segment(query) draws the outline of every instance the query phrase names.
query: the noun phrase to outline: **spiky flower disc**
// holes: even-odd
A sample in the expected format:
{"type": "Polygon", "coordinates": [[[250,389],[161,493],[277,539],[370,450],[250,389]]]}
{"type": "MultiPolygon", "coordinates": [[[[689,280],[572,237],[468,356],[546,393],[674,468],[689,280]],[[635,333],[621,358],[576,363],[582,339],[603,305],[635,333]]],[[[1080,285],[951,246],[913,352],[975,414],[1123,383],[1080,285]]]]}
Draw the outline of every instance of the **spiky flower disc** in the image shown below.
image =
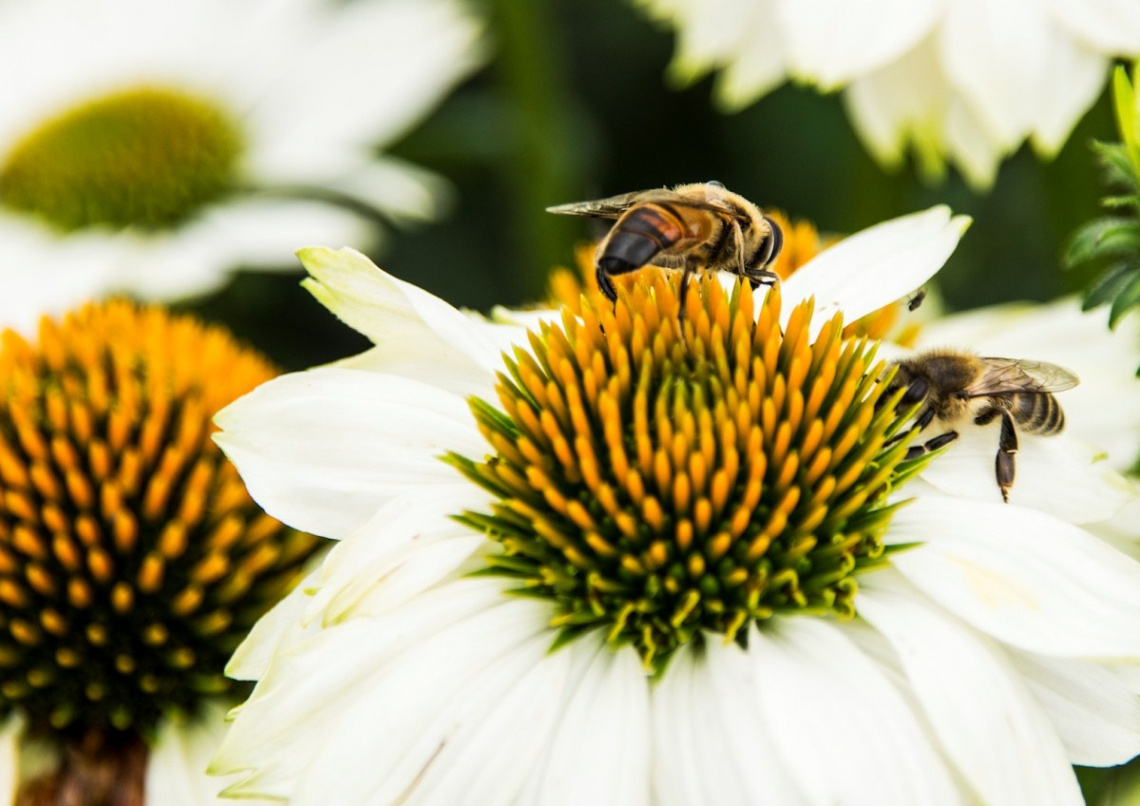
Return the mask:
{"type": "Polygon", "coordinates": [[[715,281],[703,280],[687,296],[683,340],[678,333],[677,275],[644,269],[613,306],[596,294],[583,296],[580,319],[566,312],[561,327],[545,326],[530,338],[533,353],[518,349],[497,382],[501,409],[474,399],[471,408],[495,454],[482,461],[452,455],[449,460],[499,499],[490,512],[463,514],[464,521],[500,542],[505,551],[489,558],[489,572],[517,579],[519,591],[553,600],[564,640],[595,627],[606,629],[612,642],[634,644],[648,665],[659,667],[674,649],[705,631],[736,639],[744,626],[777,612],[853,615],[857,573],[883,562],[882,534],[893,509],[884,500],[893,486],[916,469],[914,461],[904,466],[905,444],[885,445],[899,423],[893,405],[876,405],[885,392],[884,369],[865,340],[845,340],[840,316],[826,323],[813,341],[809,337],[811,303],[799,305],[781,330],[779,290],[774,288],[758,308],[746,284],[730,298],[715,281]]]}
{"type": "Polygon", "coordinates": [[[0,713],[20,712],[38,733],[109,730],[145,735],[163,714],[193,711],[204,695],[222,692],[231,684],[222,674],[226,659],[253,623],[295,580],[300,563],[315,549],[315,538],[286,529],[255,507],[238,476],[210,439],[210,417],[222,406],[275,374],[266,361],[239,347],[223,330],[122,301],[85,307],[58,323],[44,319],[35,345],[8,330],[0,350],[0,678],[0,713]]]}

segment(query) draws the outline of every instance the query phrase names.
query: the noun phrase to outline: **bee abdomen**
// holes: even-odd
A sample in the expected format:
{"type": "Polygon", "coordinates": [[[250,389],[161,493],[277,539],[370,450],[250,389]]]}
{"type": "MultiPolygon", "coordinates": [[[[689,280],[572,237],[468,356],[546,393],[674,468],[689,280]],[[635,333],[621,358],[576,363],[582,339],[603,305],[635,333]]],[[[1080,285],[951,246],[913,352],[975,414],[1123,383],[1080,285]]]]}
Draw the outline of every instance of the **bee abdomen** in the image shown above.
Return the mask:
{"type": "Polygon", "coordinates": [[[1064,428],[1064,414],[1060,405],[1052,394],[1043,392],[1032,394],[1018,394],[1013,410],[1014,416],[1025,432],[1044,436],[1059,433],[1064,428]]]}
{"type": "Polygon", "coordinates": [[[660,205],[648,204],[633,209],[617,223],[606,241],[603,252],[597,257],[597,263],[612,275],[633,270],[648,264],[661,252],[676,244],[683,236],[682,226],[678,218],[660,205]]]}

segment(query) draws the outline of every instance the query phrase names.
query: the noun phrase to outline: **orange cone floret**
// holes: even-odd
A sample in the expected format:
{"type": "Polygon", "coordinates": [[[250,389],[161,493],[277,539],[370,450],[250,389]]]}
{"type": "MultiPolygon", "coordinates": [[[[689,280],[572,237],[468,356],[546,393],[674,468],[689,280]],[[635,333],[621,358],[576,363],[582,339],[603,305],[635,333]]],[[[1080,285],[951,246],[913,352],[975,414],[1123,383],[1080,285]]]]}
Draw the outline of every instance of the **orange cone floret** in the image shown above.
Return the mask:
{"type": "Polygon", "coordinates": [[[448,460],[498,499],[489,512],[465,512],[460,519],[498,542],[503,550],[488,557],[488,573],[509,577],[521,593],[548,598],[555,604],[554,622],[565,641],[594,628],[605,630],[612,644],[634,644],[648,666],[660,669],[676,647],[708,633],[743,642],[748,625],[782,612],[853,616],[857,573],[885,563],[884,532],[893,510],[886,495],[926,460],[905,461],[906,444],[889,440],[904,422],[884,397],[887,368],[865,339],[847,339],[838,315],[810,339],[811,303],[799,304],[781,329],[779,287],[758,302],[745,282],[731,296],[707,277],[689,287],[680,339],[676,274],[648,268],[620,287],[616,306],[595,292],[581,296],[580,318],[564,310],[562,324],[530,334],[530,351],[517,348],[498,379],[498,407],[476,398],[471,407],[493,454],[480,460],[450,454],[448,460]]]}
{"type": "Polygon", "coordinates": [[[296,582],[301,565],[317,547],[316,538],[287,529],[256,507],[237,474],[211,439],[211,417],[224,405],[277,374],[268,362],[238,345],[225,331],[158,309],[117,301],[82,308],[58,322],[45,318],[34,343],[8,330],[0,347],[0,712],[20,714],[39,735],[148,735],[162,715],[192,714],[203,697],[225,692],[233,683],[222,674],[226,660],[254,622],[296,582]]]}
{"type": "MultiPolygon", "coordinates": [[[[766,214],[779,226],[784,235],[784,246],[768,268],[785,280],[819,254],[843,239],[836,236],[822,236],[812,222],[792,219],[779,210],[765,210],[766,214]]],[[[597,291],[594,264],[594,244],[580,246],[575,253],[576,270],[558,268],[551,273],[548,283],[548,297],[553,304],[563,306],[578,314],[580,294],[597,291]]],[[[903,311],[904,303],[894,302],[848,324],[845,331],[845,336],[864,336],[877,340],[889,340],[906,347],[912,346],[921,328],[916,322],[904,322],[903,311]]],[[[615,284],[634,282],[634,273],[611,278],[615,284]]]]}

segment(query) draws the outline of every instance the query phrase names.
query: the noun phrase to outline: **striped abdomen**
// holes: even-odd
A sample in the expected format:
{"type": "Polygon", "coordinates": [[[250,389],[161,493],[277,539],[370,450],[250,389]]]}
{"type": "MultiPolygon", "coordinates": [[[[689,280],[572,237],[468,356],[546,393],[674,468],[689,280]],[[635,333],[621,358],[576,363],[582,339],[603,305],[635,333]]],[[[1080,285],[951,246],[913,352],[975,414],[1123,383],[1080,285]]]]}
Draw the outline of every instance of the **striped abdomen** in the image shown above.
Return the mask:
{"type": "Polygon", "coordinates": [[[1019,392],[1012,395],[1010,413],[1017,424],[1027,433],[1045,436],[1058,433],[1063,429],[1065,421],[1062,409],[1053,394],[1044,392],[1034,393],[1019,392]]]}
{"type": "Polygon", "coordinates": [[[671,206],[654,203],[647,203],[632,208],[617,222],[609,234],[596,260],[597,264],[611,274],[619,274],[635,270],[652,262],[661,253],[675,246],[687,236],[685,221],[671,206]]]}

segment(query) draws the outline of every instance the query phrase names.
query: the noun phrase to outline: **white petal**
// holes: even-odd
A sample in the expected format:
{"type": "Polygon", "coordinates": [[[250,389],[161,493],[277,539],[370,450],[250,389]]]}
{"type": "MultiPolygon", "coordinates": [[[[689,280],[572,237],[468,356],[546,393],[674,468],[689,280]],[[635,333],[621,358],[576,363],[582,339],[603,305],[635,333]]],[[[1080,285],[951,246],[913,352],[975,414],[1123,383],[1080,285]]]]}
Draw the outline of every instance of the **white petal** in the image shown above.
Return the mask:
{"type": "Polygon", "coordinates": [[[0,805],[9,806],[14,803],[19,781],[18,777],[19,757],[19,738],[23,730],[23,721],[18,717],[10,715],[0,726],[0,805]]]}
{"type": "Polygon", "coordinates": [[[1120,551],[1140,561],[1140,498],[1125,507],[1112,521],[1095,524],[1089,527],[1089,531],[1101,538],[1120,551]]]}
{"type": "MultiPolygon", "coordinates": [[[[350,747],[331,742],[312,753],[292,802],[299,804],[325,805],[330,784],[340,782],[336,790],[346,803],[440,803],[430,795],[435,786],[453,794],[463,787],[448,766],[479,770],[481,759],[511,739],[481,736],[478,729],[485,723],[512,731],[519,727],[488,718],[498,704],[512,699],[513,687],[527,672],[542,666],[551,640],[533,614],[534,604],[513,601],[482,617],[459,622],[462,639],[455,628],[446,629],[404,653],[352,697],[352,713],[341,727],[350,737],[374,730],[375,741],[356,742],[350,747]]],[[[527,755],[536,756],[538,747],[523,745],[523,770],[511,767],[509,757],[499,757],[491,775],[467,784],[481,787],[487,795],[470,802],[506,802],[525,769],[527,755]]],[[[561,658],[539,672],[546,679],[530,680],[521,693],[539,713],[534,728],[549,729],[552,714],[533,701],[543,686],[556,688],[561,658]]]]}
{"type": "MultiPolygon", "coordinates": [[[[165,721],[159,725],[156,737],[147,759],[145,790],[146,803],[150,806],[202,806],[227,803],[217,796],[227,783],[225,779],[207,775],[206,770],[212,754],[221,742],[226,732],[225,708],[213,705],[204,708],[194,720],[187,722],[165,721]]],[[[257,804],[269,804],[264,800],[257,799],[245,802],[257,804]]]]}
{"type": "Polygon", "coordinates": [[[845,104],[859,137],[878,160],[890,166],[902,164],[908,142],[914,144],[921,166],[928,174],[937,175],[941,169],[944,147],[941,143],[946,111],[950,103],[950,88],[942,71],[934,40],[928,37],[898,59],[855,80],[844,95],[845,104]]]}
{"type": "Polygon", "coordinates": [[[970,187],[979,193],[988,191],[993,185],[1002,159],[1014,150],[1021,141],[1008,142],[985,127],[977,114],[960,95],[953,95],[946,109],[941,136],[950,161],[954,163],[970,187]]]}
{"type": "Polygon", "coordinates": [[[1054,25],[1045,72],[1038,78],[1041,88],[1037,94],[1032,141],[1039,152],[1048,157],[1055,155],[1065,143],[1077,122],[1095,102],[1102,90],[1109,74],[1110,64],[1106,57],[1071,39],[1066,31],[1061,31],[1054,25]]]}
{"type": "Polygon", "coordinates": [[[85,302],[104,297],[116,284],[116,269],[123,260],[129,260],[134,252],[130,246],[101,233],[62,239],[47,229],[20,216],[0,212],[0,327],[9,327],[34,337],[41,315],[59,315],[85,302]]]}
{"type": "Polygon", "coordinates": [[[816,618],[795,616],[771,620],[769,629],[750,631],[748,655],[753,659],[757,693],[774,736],[778,758],[812,804],[960,803],[962,799],[940,757],[931,746],[915,714],[869,658],[861,654],[839,629],[816,618]]]}
{"type": "Polygon", "coordinates": [[[568,649],[574,653],[578,670],[574,675],[576,686],[570,688],[554,734],[544,748],[543,756],[516,800],[516,804],[549,804],[553,806],[574,806],[581,804],[648,806],[650,791],[649,756],[650,751],[649,680],[636,654],[630,647],[617,652],[601,644],[600,635],[596,634],[576,640],[568,649]]]}
{"type": "Polygon", "coordinates": [[[228,267],[248,267],[294,271],[296,267],[295,254],[297,250],[312,243],[353,244],[364,248],[374,239],[375,228],[361,216],[327,203],[304,200],[276,200],[251,198],[233,202],[210,211],[200,222],[187,229],[182,238],[209,238],[215,245],[219,259],[228,267]]]}
{"type": "Polygon", "coordinates": [[[1120,667],[1068,660],[1058,660],[1014,651],[1011,656],[1064,742],[1070,764],[1103,767],[1120,764],[1140,754],[1140,701],[1135,683],[1120,667]]]}
{"type": "Polygon", "coordinates": [[[726,645],[714,635],[699,651],[691,645],[681,648],[652,692],[654,732],[653,768],[654,802],[662,806],[684,806],[707,803],[794,806],[808,802],[780,762],[771,732],[780,728],[766,723],[756,691],[755,667],[737,644],[726,645]]]}
{"type": "Polygon", "coordinates": [[[746,47],[749,36],[762,33],[764,27],[772,28],[775,23],[774,13],[769,0],[705,0],[701,2],[680,2],[671,4],[668,9],[663,8],[664,3],[658,3],[658,12],[671,18],[677,33],[676,53],[669,69],[672,74],[684,81],[694,80],[710,68],[731,60],[733,54],[746,47]],[[731,20],[735,24],[725,24],[731,20]]]}
{"type": "Polygon", "coordinates": [[[938,271],[954,249],[970,222],[967,216],[952,217],[948,207],[936,206],[925,211],[901,217],[873,226],[847,238],[816,256],[781,284],[785,320],[796,303],[811,296],[816,297],[813,336],[834,313],[842,311],[846,321],[852,321],[913,292],[938,271]]]}
{"type": "Polygon", "coordinates": [[[440,299],[415,286],[396,279],[377,267],[365,256],[351,249],[307,248],[298,253],[313,278],[304,282],[309,291],[344,322],[365,335],[378,346],[366,354],[369,367],[424,380],[457,391],[482,393],[491,386],[494,371],[502,366],[499,345],[486,331],[492,326],[480,324],[440,299]]]}
{"type": "Polygon", "coordinates": [[[467,497],[459,496],[443,501],[433,494],[395,499],[381,507],[370,521],[337,544],[322,564],[320,583],[309,600],[303,618],[306,622],[318,618],[327,625],[348,618],[377,615],[397,608],[419,593],[459,571],[474,554],[491,552],[495,546],[484,534],[456,521],[451,517],[467,510],[489,511],[489,494],[472,484],[467,497]]]}
{"type": "Polygon", "coordinates": [[[304,633],[302,615],[320,574],[318,569],[309,574],[288,594],[256,622],[227,663],[225,670],[227,676],[241,680],[258,680],[264,676],[274,656],[300,639],[304,633]]]}
{"type": "Polygon", "coordinates": [[[445,498],[449,491],[466,489],[471,484],[438,458],[448,450],[480,458],[487,450],[464,400],[446,391],[403,377],[336,368],[322,368],[275,378],[222,410],[214,419],[221,430],[214,438],[238,468],[252,496],[267,512],[296,528],[337,539],[368,520],[382,503],[399,494],[429,487],[445,498]]]}
{"type": "Polygon", "coordinates": [[[937,0],[866,0],[857,4],[836,0],[782,0],[778,5],[792,72],[799,78],[815,82],[824,91],[833,90],[898,58],[924,37],[942,14],[943,4],[937,0]]]}
{"type": "MultiPolygon", "coordinates": [[[[1009,495],[1010,503],[1043,511],[1072,523],[1090,523],[1109,520],[1137,495],[1134,487],[1105,461],[1100,451],[1064,434],[1047,437],[1019,433],[1019,448],[1015,460],[1016,476],[1009,495]]],[[[1002,500],[995,473],[995,457],[998,450],[1000,422],[996,421],[986,426],[977,426],[970,421],[956,428],[959,436],[942,455],[934,459],[922,473],[922,478],[944,492],[957,497],[997,502],[1002,500]]],[[[929,439],[940,427],[933,427],[921,433],[918,439],[929,439]]]]}
{"type": "Polygon", "coordinates": [[[1040,75],[1045,71],[1051,34],[1048,14],[1037,0],[1006,0],[998,4],[984,0],[957,0],[947,4],[947,16],[939,30],[940,50],[947,75],[988,134],[1000,147],[1013,149],[1031,131],[1040,75]]]}
{"type": "Polygon", "coordinates": [[[311,4],[321,35],[294,49],[293,58],[284,64],[263,102],[252,110],[258,127],[273,133],[266,153],[257,153],[258,167],[290,178],[303,169],[305,159],[319,145],[331,151],[359,150],[363,154],[369,146],[399,137],[482,60],[481,26],[463,3],[446,0],[384,0],[340,7],[311,4]]]}
{"type": "MultiPolygon", "coordinates": [[[[363,162],[347,176],[333,184],[337,189],[371,205],[398,224],[435,220],[441,217],[451,208],[455,191],[451,184],[439,175],[394,157],[386,156],[363,162]]],[[[312,239],[306,243],[335,243],[330,239],[312,239]]]]}
{"type": "Polygon", "coordinates": [[[539,636],[512,657],[503,657],[496,666],[482,671],[483,685],[466,696],[467,700],[481,700],[478,706],[456,714],[448,719],[456,723],[420,779],[414,782],[406,798],[399,799],[400,806],[471,803],[492,805],[518,803],[518,792],[548,746],[561,711],[562,692],[573,688],[577,681],[570,652],[547,654],[548,640],[539,636]]]}
{"type": "Polygon", "coordinates": [[[742,109],[777,87],[785,80],[786,64],[786,48],[772,0],[754,0],[745,4],[730,24],[721,21],[722,27],[735,30],[742,37],[736,44],[735,57],[728,60],[716,82],[715,96],[720,105],[728,109],[742,109]]]}
{"type": "Polygon", "coordinates": [[[870,574],[861,586],[857,601],[858,613],[888,637],[897,652],[912,686],[942,744],[963,777],[986,803],[1082,804],[1080,792],[1063,747],[1055,731],[1008,658],[987,639],[925,604],[904,586],[890,584],[888,575],[870,574]]]}
{"type": "Polygon", "coordinates": [[[420,596],[389,618],[349,620],[323,630],[279,656],[238,714],[211,767],[214,773],[229,774],[247,771],[247,778],[226,792],[295,798],[296,803],[321,803],[332,786],[345,803],[394,803],[426,773],[447,737],[469,717],[478,720],[521,673],[544,657],[549,644],[546,607],[504,596],[502,580],[480,579],[452,583],[420,596]]]}
{"type": "Polygon", "coordinates": [[[1140,54],[1140,6],[1132,0],[1049,0],[1048,6],[1067,31],[1083,39],[1091,47],[1105,55],[1134,56],[1140,54]]]}
{"type": "Polygon", "coordinates": [[[1140,564],[1081,529],[1042,513],[1017,506],[954,499],[933,494],[921,495],[894,516],[885,538],[893,544],[925,543],[919,547],[892,555],[892,564],[920,589],[960,618],[1005,643],[1047,656],[1107,661],[1140,659],[1140,564]]]}

